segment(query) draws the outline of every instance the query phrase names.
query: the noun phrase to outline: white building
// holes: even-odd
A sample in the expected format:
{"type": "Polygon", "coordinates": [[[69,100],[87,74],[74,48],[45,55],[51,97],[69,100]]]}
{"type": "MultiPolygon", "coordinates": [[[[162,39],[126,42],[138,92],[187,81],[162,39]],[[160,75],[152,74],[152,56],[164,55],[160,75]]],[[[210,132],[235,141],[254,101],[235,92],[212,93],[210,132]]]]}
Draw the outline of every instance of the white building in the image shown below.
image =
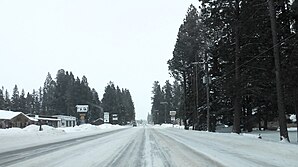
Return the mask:
{"type": "Polygon", "coordinates": [[[62,120],[58,122],[58,127],[72,127],[76,125],[77,125],[77,121],[76,117],[71,116],[59,115],[55,115],[52,117],[57,117],[55,118],[62,120]]]}
{"type": "Polygon", "coordinates": [[[27,115],[31,118],[36,118],[34,119],[38,120],[37,124],[48,125],[56,128],[61,127],[72,127],[76,125],[77,124],[76,117],[71,116],[59,115],[51,115],[53,116],[41,115],[29,114],[27,115]]]}

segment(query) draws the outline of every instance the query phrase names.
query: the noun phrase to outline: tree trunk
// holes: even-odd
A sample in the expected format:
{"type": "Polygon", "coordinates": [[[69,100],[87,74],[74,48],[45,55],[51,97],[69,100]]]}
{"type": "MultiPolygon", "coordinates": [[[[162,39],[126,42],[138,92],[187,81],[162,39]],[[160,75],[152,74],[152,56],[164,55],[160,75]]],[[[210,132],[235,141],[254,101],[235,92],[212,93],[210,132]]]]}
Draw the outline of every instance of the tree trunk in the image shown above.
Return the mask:
{"type": "Polygon", "coordinates": [[[264,130],[267,130],[268,128],[268,111],[266,111],[264,115],[265,115],[264,118],[264,130]]]}
{"type": "Polygon", "coordinates": [[[284,106],[281,82],[280,69],[279,50],[277,39],[276,20],[276,14],[275,12],[273,0],[268,0],[269,11],[270,15],[271,24],[272,36],[274,52],[275,67],[276,79],[277,100],[279,117],[280,135],[280,140],[286,139],[289,143],[290,141],[288,134],[286,121],[285,112],[285,106],[284,106]]]}
{"type": "Polygon", "coordinates": [[[239,88],[240,80],[240,71],[239,67],[240,51],[240,42],[239,23],[239,0],[236,0],[235,9],[236,18],[235,33],[235,47],[236,45],[235,52],[235,90],[234,109],[234,117],[233,132],[236,133],[240,134],[241,132],[240,126],[241,108],[241,104],[240,87],[239,88]]]}
{"type": "Polygon", "coordinates": [[[294,107],[296,116],[296,120],[297,134],[297,143],[298,141],[298,88],[295,88],[294,95],[294,107]]]}
{"type": "MultiPolygon", "coordinates": [[[[297,143],[298,141],[298,102],[297,102],[294,104],[296,116],[296,120],[297,134],[297,143]]],[[[297,100],[296,99],[296,101],[297,101],[297,100]]]]}
{"type": "Polygon", "coordinates": [[[262,128],[261,121],[262,121],[261,116],[261,112],[259,110],[257,114],[258,118],[258,127],[261,132],[262,128]]]}
{"type": "Polygon", "coordinates": [[[247,120],[246,124],[246,128],[248,132],[252,132],[252,121],[253,123],[252,118],[252,113],[251,98],[249,97],[247,97],[247,116],[246,120],[247,120]]]}

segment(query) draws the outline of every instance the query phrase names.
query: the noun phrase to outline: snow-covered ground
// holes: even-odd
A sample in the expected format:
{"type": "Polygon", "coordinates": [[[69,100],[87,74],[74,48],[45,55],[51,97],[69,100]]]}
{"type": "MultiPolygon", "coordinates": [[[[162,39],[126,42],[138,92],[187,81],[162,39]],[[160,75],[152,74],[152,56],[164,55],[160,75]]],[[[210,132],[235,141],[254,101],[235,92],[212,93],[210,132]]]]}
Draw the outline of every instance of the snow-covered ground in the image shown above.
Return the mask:
{"type": "Polygon", "coordinates": [[[103,132],[115,130],[121,128],[125,128],[125,127],[117,125],[105,124],[98,126],[87,124],[73,127],[58,128],[54,128],[50,126],[44,125],[42,127],[43,131],[39,131],[39,126],[35,125],[30,125],[22,129],[20,128],[0,129],[0,153],[23,148],[55,142],[67,140],[69,139],[92,135],[103,132]]]}
{"type": "MultiPolygon", "coordinates": [[[[298,153],[298,145],[278,141],[274,139],[267,140],[259,139],[257,134],[243,134],[239,135],[230,133],[214,133],[198,131],[192,131],[178,130],[173,128],[169,129],[165,130],[161,130],[162,133],[179,142],[184,144],[189,147],[227,166],[288,166],[297,166],[298,160],[296,156],[298,153]]],[[[275,135],[268,135],[267,137],[271,136],[275,136],[280,132],[271,132],[275,135]]]]}
{"type": "MultiPolygon", "coordinates": [[[[269,130],[263,131],[256,130],[254,131],[249,133],[245,133],[242,135],[249,135],[258,136],[260,134],[263,140],[273,141],[278,142],[280,141],[280,132],[278,131],[267,131],[269,130]]],[[[291,128],[288,128],[288,133],[290,140],[292,144],[298,144],[297,141],[297,132],[295,127],[295,129],[291,128]]]]}
{"type": "MultiPolygon", "coordinates": [[[[124,129],[120,126],[104,125],[100,126],[85,125],[77,127],[55,129],[51,127],[43,126],[43,132],[38,132],[39,126],[32,126],[22,129],[10,129],[0,130],[0,156],[6,153],[15,153],[11,156],[18,156],[16,149],[24,148],[53,142],[64,141],[69,141],[75,143],[67,145],[67,142],[53,149],[52,148],[57,146],[47,145],[43,148],[38,148],[41,153],[37,155],[33,154],[34,150],[21,150],[21,156],[28,155],[28,157],[9,164],[12,166],[91,166],[157,166],[155,167],[164,166],[229,166],[242,167],[253,166],[284,166],[291,167],[297,166],[298,145],[294,141],[291,143],[278,142],[278,138],[270,140],[263,135],[261,140],[258,137],[259,132],[238,135],[230,133],[214,133],[198,131],[186,131],[182,127],[170,125],[153,126],[149,125],[140,125],[137,127],[127,127],[124,129]],[[81,138],[77,141],[72,139],[101,133],[104,135],[86,140],[81,138]]],[[[275,134],[271,136],[272,137],[280,132],[270,132],[275,134]]],[[[0,166],[3,159],[0,158],[0,166]]]]}

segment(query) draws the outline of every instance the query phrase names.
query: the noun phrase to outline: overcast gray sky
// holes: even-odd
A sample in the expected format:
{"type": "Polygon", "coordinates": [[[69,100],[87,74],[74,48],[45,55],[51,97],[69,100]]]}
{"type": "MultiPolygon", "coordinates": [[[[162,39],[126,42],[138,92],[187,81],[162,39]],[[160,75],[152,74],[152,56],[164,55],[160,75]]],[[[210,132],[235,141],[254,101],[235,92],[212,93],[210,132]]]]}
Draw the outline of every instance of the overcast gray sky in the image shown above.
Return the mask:
{"type": "Polygon", "coordinates": [[[156,79],[163,85],[166,80],[170,78],[166,61],[171,58],[179,27],[183,23],[188,7],[192,4],[198,6],[197,0],[46,0],[0,0],[0,54],[1,61],[0,70],[1,85],[11,93],[16,83],[21,91],[22,87],[27,93],[44,85],[43,84],[49,71],[54,79],[58,70],[63,69],[67,71],[72,71],[75,76],[86,76],[91,87],[96,89],[101,99],[108,82],[112,81],[121,88],[126,88],[130,90],[135,106],[137,119],[145,119],[151,108],[151,94],[153,83],[156,79]]]}

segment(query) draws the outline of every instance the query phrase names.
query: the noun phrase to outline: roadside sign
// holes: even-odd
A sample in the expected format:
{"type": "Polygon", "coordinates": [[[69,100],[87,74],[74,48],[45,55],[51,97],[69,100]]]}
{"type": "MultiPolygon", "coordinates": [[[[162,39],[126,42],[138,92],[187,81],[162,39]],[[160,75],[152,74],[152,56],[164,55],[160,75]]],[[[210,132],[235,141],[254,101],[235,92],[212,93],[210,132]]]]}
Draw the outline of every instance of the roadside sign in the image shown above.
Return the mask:
{"type": "Polygon", "coordinates": [[[109,123],[109,112],[104,112],[104,123],[109,123]]]}
{"type": "Polygon", "coordinates": [[[171,121],[175,121],[175,116],[172,116],[171,119],[171,121]]]}
{"type": "Polygon", "coordinates": [[[77,112],[80,113],[84,113],[88,112],[88,105],[76,105],[77,109],[77,112]]]}
{"type": "Polygon", "coordinates": [[[176,114],[176,111],[170,111],[170,115],[173,116],[177,115],[176,114]]]}
{"type": "Polygon", "coordinates": [[[112,120],[114,121],[118,121],[118,114],[112,114],[112,120]]]}
{"type": "Polygon", "coordinates": [[[85,118],[86,114],[88,111],[88,105],[76,105],[77,109],[78,114],[79,112],[80,118],[80,124],[84,124],[85,122],[85,118]]]}

